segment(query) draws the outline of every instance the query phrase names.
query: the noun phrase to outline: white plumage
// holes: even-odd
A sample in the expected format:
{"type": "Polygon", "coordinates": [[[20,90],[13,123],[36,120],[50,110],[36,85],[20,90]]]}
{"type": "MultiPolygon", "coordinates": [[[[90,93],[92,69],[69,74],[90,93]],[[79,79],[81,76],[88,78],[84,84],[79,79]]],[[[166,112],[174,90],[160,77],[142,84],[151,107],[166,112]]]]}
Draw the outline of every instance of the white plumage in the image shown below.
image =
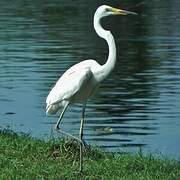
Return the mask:
{"type": "Polygon", "coordinates": [[[98,80],[98,76],[95,75],[98,74],[98,70],[100,69],[100,66],[96,61],[92,60],[88,60],[81,62],[73,66],[64,73],[59,79],[56,83],[52,90],[50,92],[46,100],[47,105],[46,110],[46,114],[51,115],[51,114],[55,114],[60,108],[64,106],[65,102],[68,101],[70,105],[71,104],[77,102],[83,102],[90,96],[91,96],[98,85],[99,84],[98,80]]]}

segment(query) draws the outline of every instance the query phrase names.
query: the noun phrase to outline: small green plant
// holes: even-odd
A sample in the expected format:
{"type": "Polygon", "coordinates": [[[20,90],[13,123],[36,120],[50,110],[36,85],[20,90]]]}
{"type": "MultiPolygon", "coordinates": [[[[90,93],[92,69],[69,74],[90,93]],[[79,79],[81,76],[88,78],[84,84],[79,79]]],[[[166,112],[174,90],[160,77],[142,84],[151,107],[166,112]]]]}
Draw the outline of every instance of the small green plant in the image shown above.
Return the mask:
{"type": "Polygon", "coordinates": [[[95,148],[88,146],[84,149],[84,173],[80,175],[75,173],[78,169],[79,163],[79,145],[76,141],[63,139],[61,140],[50,140],[47,142],[40,140],[34,139],[27,135],[23,134],[19,135],[12,132],[0,131],[0,180],[29,179],[101,179],[136,180],[146,179],[155,180],[157,179],[162,180],[179,180],[180,174],[180,163],[176,161],[165,159],[159,159],[151,155],[144,156],[141,150],[136,155],[125,153],[107,153],[95,148]]]}

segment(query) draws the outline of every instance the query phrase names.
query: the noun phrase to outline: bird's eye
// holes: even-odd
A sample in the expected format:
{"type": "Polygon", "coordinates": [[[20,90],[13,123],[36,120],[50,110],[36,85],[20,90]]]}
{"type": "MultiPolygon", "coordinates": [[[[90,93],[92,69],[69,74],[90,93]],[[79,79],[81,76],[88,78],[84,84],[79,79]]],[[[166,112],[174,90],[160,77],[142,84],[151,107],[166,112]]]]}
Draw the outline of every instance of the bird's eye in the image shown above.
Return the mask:
{"type": "Polygon", "coordinates": [[[111,12],[111,9],[110,8],[106,8],[106,12],[111,12]]]}

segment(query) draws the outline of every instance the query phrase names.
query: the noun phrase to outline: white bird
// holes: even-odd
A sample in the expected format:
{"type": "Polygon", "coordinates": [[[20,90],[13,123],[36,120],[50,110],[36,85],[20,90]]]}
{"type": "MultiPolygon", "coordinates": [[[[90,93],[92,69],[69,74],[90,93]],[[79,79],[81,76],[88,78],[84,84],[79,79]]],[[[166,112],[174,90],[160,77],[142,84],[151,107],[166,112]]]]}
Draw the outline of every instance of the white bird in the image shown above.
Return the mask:
{"type": "Polygon", "coordinates": [[[46,115],[56,114],[59,110],[59,109],[63,108],[60,116],[55,126],[55,130],[79,141],[80,143],[80,166],[79,171],[82,172],[82,166],[83,158],[82,154],[83,142],[83,128],[85,109],[87,99],[93,94],[103,80],[107,78],[107,77],[113,69],[115,65],[116,59],[116,47],[115,42],[113,36],[110,31],[103,29],[100,22],[101,18],[112,15],[124,15],[131,14],[136,15],[136,13],[115,8],[105,5],[101,5],[96,11],[94,15],[94,27],[96,32],[101,38],[105,39],[108,45],[109,49],[109,53],[108,57],[107,62],[103,65],[98,64],[95,60],[86,60],[79,63],[71,67],[61,76],[52,89],[49,94],[46,100],[46,115]],[[81,124],[80,125],[79,138],[77,138],[68,133],[61,130],[59,126],[65,112],[68,106],[78,102],[83,104],[81,124]]]}

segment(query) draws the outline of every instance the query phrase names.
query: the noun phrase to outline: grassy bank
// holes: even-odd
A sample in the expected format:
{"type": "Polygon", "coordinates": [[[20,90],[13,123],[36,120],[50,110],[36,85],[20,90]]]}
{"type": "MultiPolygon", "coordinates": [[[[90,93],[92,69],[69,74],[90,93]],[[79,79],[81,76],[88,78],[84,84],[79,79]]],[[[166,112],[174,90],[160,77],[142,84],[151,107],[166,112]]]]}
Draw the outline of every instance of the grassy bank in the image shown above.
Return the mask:
{"type": "Polygon", "coordinates": [[[82,176],[75,173],[79,165],[79,154],[78,145],[73,141],[66,142],[62,140],[58,142],[53,141],[47,142],[36,140],[26,136],[21,136],[14,133],[0,132],[0,180],[17,179],[61,179],[122,179],[126,180],[130,179],[134,180],[149,179],[155,180],[158,179],[162,180],[166,179],[171,180],[180,179],[180,163],[168,160],[163,160],[157,159],[151,156],[134,155],[126,154],[109,154],[95,150],[89,149],[85,151],[84,173],[82,176]]]}

